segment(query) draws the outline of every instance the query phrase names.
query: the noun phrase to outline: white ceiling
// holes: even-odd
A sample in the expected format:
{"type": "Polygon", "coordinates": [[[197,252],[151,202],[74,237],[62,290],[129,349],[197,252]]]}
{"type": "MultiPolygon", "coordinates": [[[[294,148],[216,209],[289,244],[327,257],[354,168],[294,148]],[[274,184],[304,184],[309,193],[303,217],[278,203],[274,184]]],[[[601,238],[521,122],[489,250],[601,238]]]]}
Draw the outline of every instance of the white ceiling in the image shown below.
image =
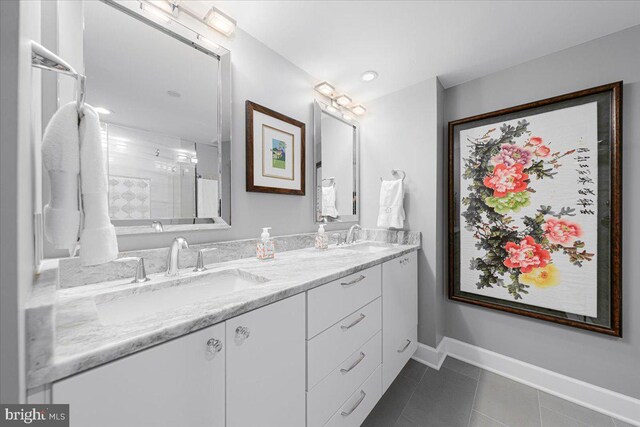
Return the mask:
{"type": "Polygon", "coordinates": [[[238,26],[318,79],[328,80],[361,101],[366,101],[411,85],[434,76],[439,76],[444,86],[449,87],[636,25],[640,24],[640,2],[636,1],[313,1],[191,1],[189,7],[204,11],[213,4],[237,19],[238,26]],[[359,80],[361,72],[374,68],[381,76],[374,82],[364,83],[359,80]]]}

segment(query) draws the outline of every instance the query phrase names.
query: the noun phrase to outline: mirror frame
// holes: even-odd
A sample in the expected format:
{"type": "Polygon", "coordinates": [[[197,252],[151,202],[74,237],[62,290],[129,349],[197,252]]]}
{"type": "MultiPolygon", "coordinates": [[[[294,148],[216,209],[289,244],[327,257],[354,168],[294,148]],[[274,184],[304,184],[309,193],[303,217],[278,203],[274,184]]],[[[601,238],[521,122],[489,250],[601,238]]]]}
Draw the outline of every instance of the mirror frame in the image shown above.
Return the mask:
{"type": "Polygon", "coordinates": [[[328,110],[329,105],[316,99],[314,101],[314,148],[313,152],[314,164],[313,171],[314,191],[313,218],[315,223],[334,223],[359,222],[360,216],[360,142],[360,126],[358,121],[348,121],[344,119],[338,114],[333,113],[328,110]],[[322,136],[321,121],[323,113],[328,115],[352,127],[353,129],[353,149],[354,189],[355,193],[354,195],[355,213],[348,215],[340,215],[335,219],[321,216],[319,191],[322,184],[321,177],[318,176],[318,170],[321,166],[322,162],[322,136]]]}
{"type": "Polygon", "coordinates": [[[223,229],[229,229],[231,225],[231,150],[232,138],[231,134],[232,122],[231,75],[231,51],[214,43],[218,47],[204,45],[198,37],[199,32],[188,27],[185,23],[173,18],[171,26],[155,21],[153,15],[139,8],[134,8],[114,0],[99,0],[102,2],[138,20],[154,29],[162,32],[205,54],[218,59],[218,95],[217,139],[218,143],[219,197],[220,203],[218,216],[213,218],[160,218],[111,220],[116,230],[116,235],[127,235],[159,233],[152,228],[153,221],[160,221],[165,232],[214,230],[223,229]],[[184,221],[194,220],[192,224],[184,224],[184,221]],[[207,219],[213,222],[196,223],[207,219]]]}

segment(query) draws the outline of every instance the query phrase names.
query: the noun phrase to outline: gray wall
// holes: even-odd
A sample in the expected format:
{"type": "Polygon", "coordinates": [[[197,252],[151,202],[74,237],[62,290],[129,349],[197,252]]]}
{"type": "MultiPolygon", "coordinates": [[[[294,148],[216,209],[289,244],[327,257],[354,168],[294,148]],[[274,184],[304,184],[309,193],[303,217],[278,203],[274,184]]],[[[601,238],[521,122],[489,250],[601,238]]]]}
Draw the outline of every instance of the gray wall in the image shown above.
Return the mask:
{"type": "MultiPolygon", "coordinates": [[[[624,190],[623,295],[623,338],[619,339],[468,305],[446,301],[445,311],[445,335],[463,341],[594,384],[640,399],[640,295],[638,284],[640,265],[637,260],[640,253],[640,224],[637,213],[640,209],[640,169],[637,164],[640,160],[640,25],[629,29],[445,90],[445,121],[449,121],[624,79],[623,98],[623,184],[624,190]]],[[[446,240],[442,239],[441,251],[446,251],[446,240]]]]}
{"type": "Polygon", "coordinates": [[[436,77],[372,101],[368,102],[368,112],[362,124],[361,149],[361,166],[362,224],[366,227],[376,227],[378,209],[380,182],[379,177],[391,178],[391,169],[401,169],[406,172],[405,187],[405,208],[406,214],[405,229],[422,232],[422,250],[418,253],[419,267],[419,325],[418,338],[420,342],[435,347],[437,340],[439,304],[442,289],[438,267],[441,254],[438,244],[439,229],[438,225],[442,212],[435,200],[442,187],[442,164],[439,160],[442,147],[442,118],[438,113],[438,100],[442,100],[443,89],[436,77]]]}

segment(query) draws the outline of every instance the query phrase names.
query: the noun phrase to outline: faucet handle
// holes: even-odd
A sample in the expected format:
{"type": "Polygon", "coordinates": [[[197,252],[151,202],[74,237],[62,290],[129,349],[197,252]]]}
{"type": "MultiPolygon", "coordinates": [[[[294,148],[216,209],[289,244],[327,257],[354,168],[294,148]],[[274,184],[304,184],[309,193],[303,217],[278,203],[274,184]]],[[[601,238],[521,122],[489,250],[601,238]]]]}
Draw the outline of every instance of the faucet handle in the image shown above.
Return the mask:
{"type": "Polygon", "coordinates": [[[331,236],[334,237],[336,240],[336,245],[339,246],[343,245],[344,243],[341,233],[335,233],[331,236]]]}
{"type": "Polygon", "coordinates": [[[196,266],[193,271],[195,272],[199,272],[206,271],[207,269],[204,265],[204,253],[206,252],[218,250],[218,248],[203,248],[198,250],[197,261],[196,266]]]}
{"type": "Polygon", "coordinates": [[[134,278],[131,283],[142,283],[146,282],[150,280],[147,276],[144,264],[144,258],[140,257],[137,264],[135,277],[134,278]]]}

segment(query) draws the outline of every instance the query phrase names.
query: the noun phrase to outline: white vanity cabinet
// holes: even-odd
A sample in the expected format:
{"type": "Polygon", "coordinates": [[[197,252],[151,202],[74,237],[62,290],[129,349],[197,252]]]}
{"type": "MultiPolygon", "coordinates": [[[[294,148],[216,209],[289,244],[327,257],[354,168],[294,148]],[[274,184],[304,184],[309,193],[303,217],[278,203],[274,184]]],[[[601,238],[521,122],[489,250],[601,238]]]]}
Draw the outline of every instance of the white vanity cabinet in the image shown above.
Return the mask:
{"type": "Polygon", "coordinates": [[[225,425],[225,324],[221,323],[195,332],[54,383],[51,388],[53,403],[69,403],[71,427],[90,427],[201,426],[221,427],[225,425]]]}
{"type": "Polygon", "coordinates": [[[265,426],[282,427],[299,427],[305,425],[305,294],[303,293],[253,311],[241,315],[226,321],[227,345],[227,427],[265,426]]]}
{"type": "Polygon", "coordinates": [[[417,348],[418,299],[417,290],[417,251],[386,262],[382,266],[382,301],[383,345],[382,356],[383,364],[382,375],[383,393],[387,389],[413,354],[417,348]]]}

